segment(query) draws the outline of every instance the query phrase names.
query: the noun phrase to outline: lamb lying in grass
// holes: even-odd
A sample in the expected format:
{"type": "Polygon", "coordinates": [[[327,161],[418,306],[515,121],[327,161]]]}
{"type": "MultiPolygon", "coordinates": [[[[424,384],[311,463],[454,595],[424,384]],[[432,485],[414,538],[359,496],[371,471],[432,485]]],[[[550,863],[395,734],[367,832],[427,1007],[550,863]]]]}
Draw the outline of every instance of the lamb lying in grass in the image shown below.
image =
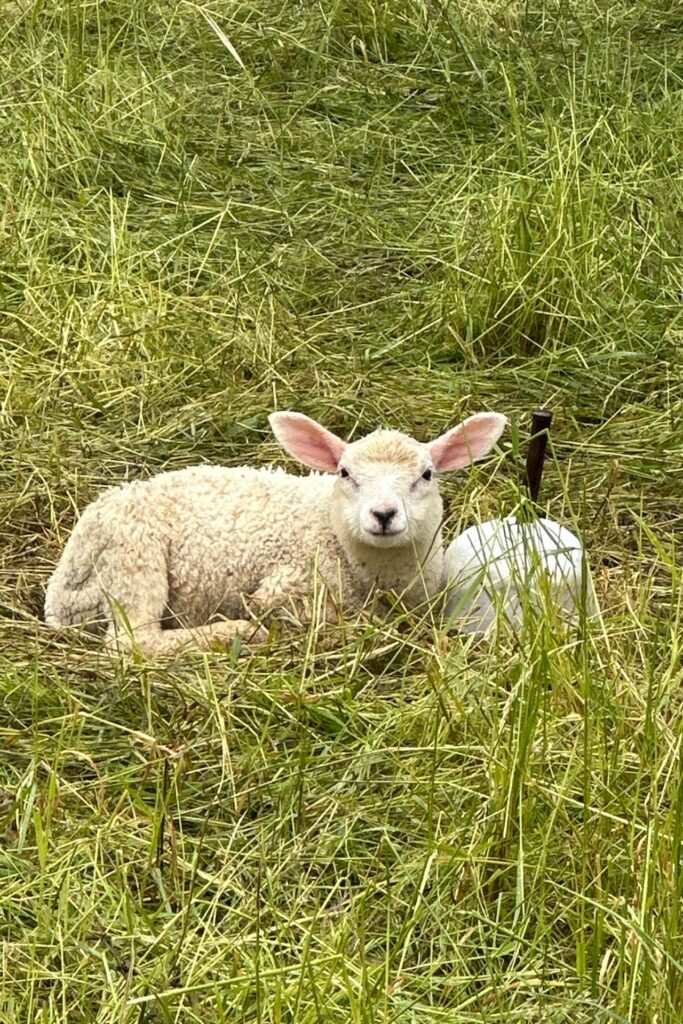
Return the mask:
{"type": "Polygon", "coordinates": [[[272,413],[270,424],[282,448],[315,472],[303,477],[268,468],[201,466],[167,473],[110,489],[84,511],[47,586],[45,622],[57,628],[79,624],[102,629],[127,645],[134,640],[151,655],[167,655],[188,644],[204,648],[239,637],[251,640],[264,638],[263,621],[279,609],[301,607],[324,582],[328,613],[339,615],[359,610],[377,587],[396,590],[412,607],[437,593],[442,586],[443,550],[440,529],[443,508],[435,474],[460,468],[485,455],[497,441],[507,421],[494,412],[475,415],[427,445],[397,431],[379,430],[349,445],[301,413],[272,413]]]}

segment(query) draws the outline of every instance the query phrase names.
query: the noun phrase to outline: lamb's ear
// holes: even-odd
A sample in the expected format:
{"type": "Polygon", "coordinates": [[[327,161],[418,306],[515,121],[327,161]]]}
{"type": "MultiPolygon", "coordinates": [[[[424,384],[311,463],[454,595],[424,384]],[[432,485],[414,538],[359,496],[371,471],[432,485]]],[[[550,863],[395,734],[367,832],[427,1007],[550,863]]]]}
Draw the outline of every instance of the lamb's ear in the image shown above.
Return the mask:
{"type": "Polygon", "coordinates": [[[470,417],[429,444],[428,448],[437,471],[446,471],[461,468],[485,456],[500,437],[507,422],[506,416],[495,413],[481,413],[470,417]]]}
{"type": "Polygon", "coordinates": [[[269,422],[276,438],[283,448],[296,459],[310,468],[331,473],[337,473],[339,461],[346,448],[345,442],[313,420],[302,414],[294,412],[279,412],[269,415],[269,422]]]}

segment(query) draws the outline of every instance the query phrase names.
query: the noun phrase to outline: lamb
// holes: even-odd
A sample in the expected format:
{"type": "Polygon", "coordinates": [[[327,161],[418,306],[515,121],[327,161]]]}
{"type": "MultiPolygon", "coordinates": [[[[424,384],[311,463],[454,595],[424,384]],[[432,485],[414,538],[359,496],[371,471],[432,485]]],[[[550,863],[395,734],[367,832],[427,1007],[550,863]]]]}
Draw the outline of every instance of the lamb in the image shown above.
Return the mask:
{"type": "Polygon", "coordinates": [[[442,506],[436,474],[464,466],[488,453],[503,431],[506,417],[495,413],[476,414],[426,445],[396,430],[379,430],[348,444],[310,418],[290,411],[270,415],[270,426],[283,449],[315,473],[295,477],[278,468],[196,466],[111,488],[84,510],[47,585],[44,620],[56,629],[80,624],[92,631],[105,630],[109,641],[129,647],[136,643],[151,656],[169,655],[188,645],[203,649],[241,637],[248,641],[263,641],[269,616],[289,610],[302,611],[323,583],[326,613],[332,616],[359,612],[377,588],[397,591],[413,608],[441,591],[443,571],[442,506]]]}

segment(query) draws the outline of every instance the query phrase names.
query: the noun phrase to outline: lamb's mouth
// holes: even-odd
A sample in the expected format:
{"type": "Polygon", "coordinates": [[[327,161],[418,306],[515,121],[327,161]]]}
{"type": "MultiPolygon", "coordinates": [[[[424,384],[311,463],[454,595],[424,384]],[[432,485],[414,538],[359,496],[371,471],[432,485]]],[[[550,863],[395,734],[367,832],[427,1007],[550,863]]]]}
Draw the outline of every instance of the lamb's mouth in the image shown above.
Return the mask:
{"type": "Polygon", "coordinates": [[[402,527],[398,529],[393,529],[383,530],[380,528],[376,529],[365,529],[364,532],[367,536],[372,538],[375,544],[380,543],[383,541],[391,542],[406,532],[406,527],[402,527]]]}

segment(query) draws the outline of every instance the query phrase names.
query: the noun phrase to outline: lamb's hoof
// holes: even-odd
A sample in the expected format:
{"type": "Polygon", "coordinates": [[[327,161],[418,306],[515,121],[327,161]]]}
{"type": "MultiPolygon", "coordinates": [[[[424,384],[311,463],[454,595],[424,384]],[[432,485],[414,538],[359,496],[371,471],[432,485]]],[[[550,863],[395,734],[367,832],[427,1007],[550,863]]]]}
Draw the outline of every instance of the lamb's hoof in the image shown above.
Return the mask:
{"type": "Polygon", "coordinates": [[[247,629],[244,634],[240,633],[240,636],[250,644],[262,644],[268,641],[269,635],[269,630],[264,626],[254,623],[247,623],[247,629]]]}
{"type": "Polygon", "coordinates": [[[255,622],[246,620],[239,620],[223,623],[217,623],[212,626],[212,640],[221,647],[232,646],[236,641],[252,645],[265,643],[268,638],[268,630],[263,626],[255,622]]]}

